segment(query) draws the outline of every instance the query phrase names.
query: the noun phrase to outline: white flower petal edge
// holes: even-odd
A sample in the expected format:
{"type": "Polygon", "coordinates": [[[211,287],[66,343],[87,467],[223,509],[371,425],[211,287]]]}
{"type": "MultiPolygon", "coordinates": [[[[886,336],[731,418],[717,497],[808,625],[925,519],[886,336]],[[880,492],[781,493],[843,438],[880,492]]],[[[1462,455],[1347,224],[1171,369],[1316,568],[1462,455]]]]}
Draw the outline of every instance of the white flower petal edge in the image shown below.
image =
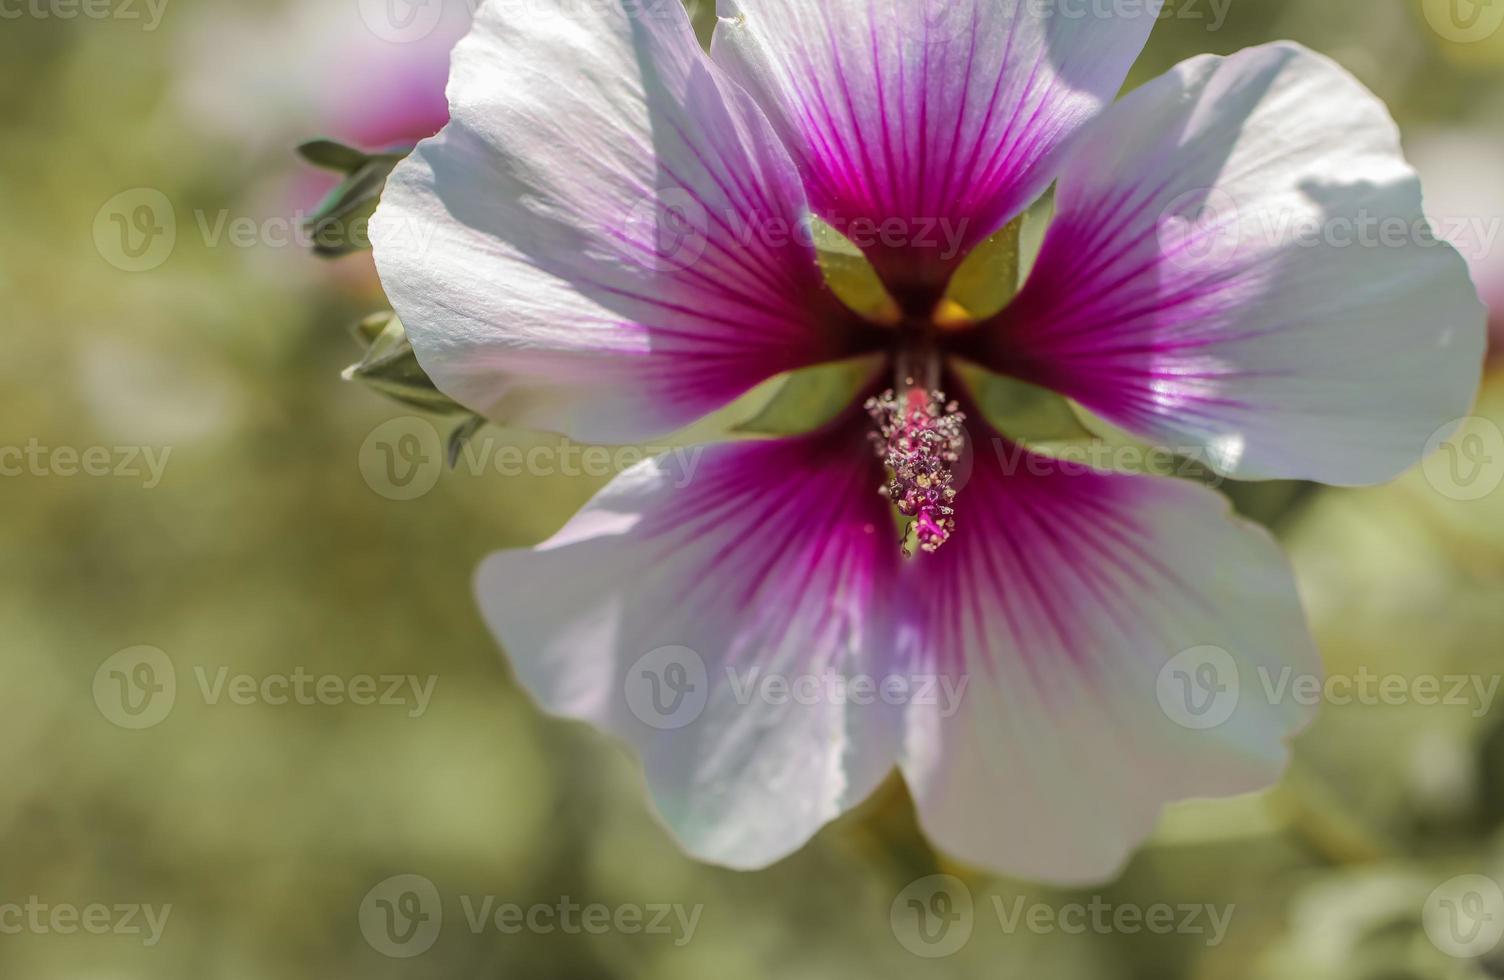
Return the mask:
{"type": "Polygon", "coordinates": [[[911,709],[901,765],[929,839],[965,863],[1031,879],[1072,884],[1107,880],[1151,831],[1164,804],[1189,797],[1217,797],[1258,790],[1277,780],[1288,756],[1287,741],[1310,721],[1315,709],[1265,693],[1264,683],[1322,674],[1288,563],[1268,532],[1231,515],[1222,495],[1186,481],[1102,473],[1028,454],[994,435],[990,447],[978,443],[975,468],[957,503],[958,535],[937,554],[908,565],[901,595],[909,598],[899,649],[910,671],[934,672],[965,693],[954,712],[911,709]]]}
{"type": "Polygon", "coordinates": [[[1430,132],[1409,145],[1409,155],[1420,174],[1425,189],[1426,209],[1439,233],[1448,238],[1468,262],[1482,299],[1492,312],[1495,336],[1504,317],[1504,241],[1499,240],[1499,229],[1504,226],[1504,182],[1479,179],[1479,174],[1504,173],[1504,134],[1448,129],[1430,132]]]}
{"type": "Polygon", "coordinates": [[[1279,43],[1221,57],[1197,57],[1134,92],[1087,127],[1065,163],[1057,193],[1057,214],[1029,280],[990,330],[982,361],[1067,394],[1104,419],[1138,436],[1202,458],[1220,472],[1241,478],[1304,478],[1340,486],[1383,482],[1417,462],[1433,433],[1468,412],[1481,376],[1485,316],[1462,259],[1451,246],[1430,239],[1417,178],[1402,156],[1399,133],[1383,104],[1336,63],[1291,43],[1279,43]]]}
{"type": "Polygon", "coordinates": [[[762,867],[798,849],[824,824],[864,798],[896,764],[900,726],[892,706],[843,703],[813,682],[826,675],[872,674],[889,646],[896,543],[884,500],[874,491],[882,476],[865,444],[864,416],[853,427],[794,439],[686,449],[640,465],[617,478],[556,536],[535,549],[500,552],[483,563],[475,582],[480,606],[525,687],[547,712],[582,721],[624,740],[640,755],[657,812],[689,853],[736,869],[762,867]]]}
{"type": "Polygon", "coordinates": [[[507,4],[487,4],[455,52],[449,89],[452,123],[395,169],[370,228],[380,276],[425,369],[445,393],[492,419],[598,441],[636,441],[679,429],[779,372],[841,356],[843,311],[826,290],[803,225],[807,209],[796,171],[758,107],[702,53],[680,4],[607,0],[512,16],[507,4]]]}
{"type": "Polygon", "coordinates": [[[1089,13],[1080,5],[1043,0],[721,0],[712,55],[760,101],[800,166],[815,210],[841,230],[856,220],[904,223],[892,265],[870,249],[868,254],[892,276],[901,276],[909,264],[951,264],[1021,211],[1049,185],[1066,141],[1116,96],[1158,18],[1160,0],[1089,13]],[[929,222],[945,222],[966,248],[952,248],[931,230],[931,246],[920,239],[929,222]]]}

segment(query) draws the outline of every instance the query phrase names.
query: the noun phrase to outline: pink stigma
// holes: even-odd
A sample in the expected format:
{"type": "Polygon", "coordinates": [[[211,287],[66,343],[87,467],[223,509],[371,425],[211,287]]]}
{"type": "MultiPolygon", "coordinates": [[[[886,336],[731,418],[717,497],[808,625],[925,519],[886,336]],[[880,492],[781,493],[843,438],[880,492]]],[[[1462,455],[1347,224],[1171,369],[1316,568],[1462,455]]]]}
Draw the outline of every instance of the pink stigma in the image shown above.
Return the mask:
{"type": "MultiPolygon", "coordinates": [[[[920,549],[931,554],[947,541],[955,529],[953,470],[963,448],[965,416],[954,402],[947,402],[942,392],[916,387],[911,380],[900,397],[891,390],[865,404],[879,430],[871,435],[879,456],[883,458],[890,472],[890,480],[881,490],[910,521],[908,530],[915,533],[920,549]]],[[[904,554],[910,556],[905,533],[904,554]]]]}

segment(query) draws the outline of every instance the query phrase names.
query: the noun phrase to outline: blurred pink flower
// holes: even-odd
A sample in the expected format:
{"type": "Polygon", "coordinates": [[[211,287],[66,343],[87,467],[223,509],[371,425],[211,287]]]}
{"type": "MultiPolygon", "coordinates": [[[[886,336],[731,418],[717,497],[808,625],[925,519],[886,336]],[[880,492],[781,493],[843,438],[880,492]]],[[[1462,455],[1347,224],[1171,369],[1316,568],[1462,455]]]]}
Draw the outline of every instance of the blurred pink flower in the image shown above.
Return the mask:
{"type": "MultiPolygon", "coordinates": [[[[324,136],[371,150],[414,143],[439,131],[448,120],[445,89],[451,48],[470,26],[470,0],[417,0],[430,15],[404,33],[385,19],[403,11],[384,0],[318,0],[270,8],[223,3],[198,7],[196,19],[182,35],[183,66],[178,73],[177,104],[198,132],[231,148],[214,148],[235,169],[226,178],[242,181],[235,216],[302,223],[339,179],[298,160],[294,148],[305,140],[324,136]]],[[[378,289],[368,255],[321,268],[304,247],[248,252],[247,264],[271,280],[297,274],[353,289],[364,303],[378,289]]]]}
{"type": "Polygon", "coordinates": [[[379,20],[383,7],[349,1],[337,3],[291,3],[272,9],[222,3],[199,9],[198,19],[184,35],[185,68],[180,74],[179,100],[202,126],[247,147],[282,149],[288,141],[325,136],[374,148],[421,139],[437,132],[449,118],[444,93],[451,49],[470,24],[469,0],[425,0],[441,13],[432,26],[400,41],[379,20]]]}

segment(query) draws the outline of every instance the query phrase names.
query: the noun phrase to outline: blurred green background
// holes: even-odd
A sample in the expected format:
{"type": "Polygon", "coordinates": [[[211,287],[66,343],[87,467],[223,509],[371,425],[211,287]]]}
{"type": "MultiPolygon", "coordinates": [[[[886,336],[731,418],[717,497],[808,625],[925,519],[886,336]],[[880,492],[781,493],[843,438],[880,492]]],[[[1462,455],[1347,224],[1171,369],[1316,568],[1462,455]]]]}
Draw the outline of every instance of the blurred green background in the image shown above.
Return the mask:
{"type": "MultiPolygon", "coordinates": [[[[416,414],[338,376],[360,353],[346,326],[384,305],[367,254],[321,262],[293,232],[331,181],[294,159],[297,142],[323,134],[378,147],[431,132],[448,43],[464,28],[466,0],[442,0],[443,20],[424,40],[383,38],[358,0],[257,3],[196,0],[0,0],[0,272],[7,350],[0,362],[0,447],[30,448],[32,462],[0,478],[0,648],[6,698],[0,724],[0,977],[226,980],[321,978],[771,977],[1374,978],[1504,976],[1504,954],[1462,959],[1424,915],[1458,874],[1504,875],[1504,709],[1479,704],[1326,705],[1283,787],[1253,799],[1177,806],[1117,882],[1075,893],[950,867],[918,838],[903,788],[895,783],[786,862],[753,875],[688,862],[649,815],[635,765],[620,747],[584,728],[542,718],[518,690],[470,600],[469,576],[488,551],[542,540],[606,480],[454,471],[411,500],[383,485],[370,439],[382,424],[416,414]],[[1059,909],[1098,897],[1114,906],[1207,905],[1231,914],[1220,943],[1197,931],[1004,929],[992,900],[1059,909]],[[433,686],[427,703],[242,703],[201,690],[227,677],[412,675],[433,686]],[[699,908],[693,932],[471,928],[466,911],[492,904],[699,908]],[[906,886],[938,871],[957,876],[976,904],[970,937],[952,956],[920,958],[889,916],[906,886]],[[420,875],[438,895],[443,927],[427,949],[386,945],[373,927],[397,875],[420,875]],[[176,675],[176,696],[132,715],[112,684],[176,675]],[[144,915],[172,907],[156,936],[144,915]],[[68,929],[67,908],[99,919],[68,929]]],[[[1496,678],[1504,667],[1504,446],[1504,368],[1489,377],[1466,457],[1483,468],[1461,489],[1441,464],[1375,490],[1237,489],[1239,504],[1274,526],[1289,548],[1330,671],[1496,678]]],[[[1157,29],[1130,85],[1193,55],[1291,37],[1336,57],[1390,103],[1424,172],[1433,215],[1494,233],[1466,243],[1483,291],[1504,312],[1504,49],[1504,2],[1388,0],[1183,0],[1157,29]]],[[[1458,907],[1482,931],[1504,927],[1504,906],[1458,907]]],[[[549,437],[488,430],[493,446],[550,445],[549,437]]]]}

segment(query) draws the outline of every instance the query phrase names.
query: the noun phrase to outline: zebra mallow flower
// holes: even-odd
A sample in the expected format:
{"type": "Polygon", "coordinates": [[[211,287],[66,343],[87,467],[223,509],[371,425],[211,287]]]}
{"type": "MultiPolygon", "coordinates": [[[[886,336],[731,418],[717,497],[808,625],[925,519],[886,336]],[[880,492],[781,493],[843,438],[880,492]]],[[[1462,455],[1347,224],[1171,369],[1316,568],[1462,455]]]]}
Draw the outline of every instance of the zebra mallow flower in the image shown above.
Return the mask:
{"type": "Polygon", "coordinates": [[[690,471],[672,453],[624,471],[546,543],[492,555],[477,572],[478,603],[525,686],[549,713],[586,721],[635,747],[661,819],[693,856],[736,868],[758,868],[788,855],[899,769],[935,846],[974,866],[1060,883],[1099,880],[1115,872],[1170,800],[1253,792],[1277,779],[1308,710],[1277,695],[1281,675],[1320,672],[1288,564],[1269,534],[1234,517],[1221,495],[1194,481],[1059,464],[995,430],[957,366],[1050,388],[1140,442],[1198,456],[1223,477],[1365,485],[1390,479],[1418,460],[1431,435],[1466,413],[1481,375],[1485,317],[1461,257],[1426,234],[1420,190],[1386,107],[1337,64],[1290,42],[1193,59],[1113,102],[1160,12],[1159,3],[1083,4],[1068,0],[723,0],[708,56],[674,0],[593,0],[519,12],[492,1],[453,55],[450,124],[395,170],[371,227],[380,275],[425,368],[445,392],[488,418],[599,443],[642,443],[688,425],[783,372],[865,356],[870,383],[835,419],[801,435],[711,444],[690,471]],[[970,310],[947,291],[961,261],[1053,187],[1055,213],[1027,277],[1002,311],[970,310]],[[812,213],[859,245],[890,298],[875,314],[843,304],[827,283],[808,229],[812,213]],[[632,697],[651,680],[662,719],[632,697]]]}

